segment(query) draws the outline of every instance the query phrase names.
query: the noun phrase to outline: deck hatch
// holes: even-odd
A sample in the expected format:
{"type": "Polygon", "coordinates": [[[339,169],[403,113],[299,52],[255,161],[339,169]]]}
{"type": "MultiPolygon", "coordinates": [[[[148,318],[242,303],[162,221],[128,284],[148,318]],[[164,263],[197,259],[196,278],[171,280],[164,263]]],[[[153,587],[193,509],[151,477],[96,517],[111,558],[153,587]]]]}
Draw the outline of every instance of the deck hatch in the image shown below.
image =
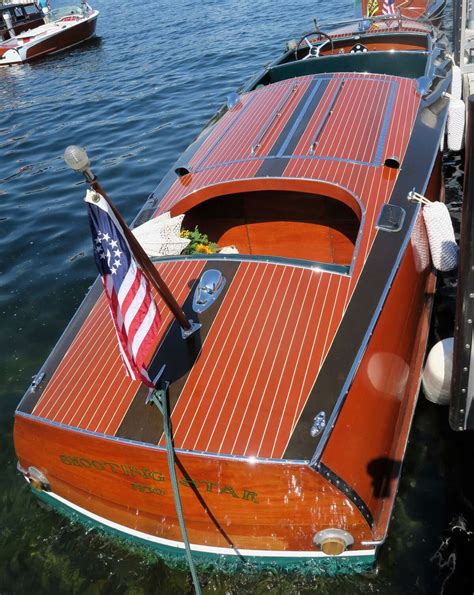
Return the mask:
{"type": "Polygon", "coordinates": [[[272,98],[264,91],[257,90],[247,97],[244,106],[222,130],[218,127],[209,140],[210,144],[193,167],[194,174],[238,164],[266,162],[275,159],[281,162],[292,159],[330,161],[378,167],[382,163],[399,84],[397,79],[367,75],[351,75],[336,77],[331,74],[304,77],[297,83],[285,81],[274,86],[281,85],[278,98],[271,109],[268,104],[272,98]],[[235,149],[237,137],[241,146],[247,141],[250,145],[250,151],[235,149]],[[263,117],[265,124],[255,131],[255,124],[263,117]],[[284,123],[292,118],[294,122],[290,129],[284,123]],[[321,93],[321,98],[315,106],[312,100],[321,93]],[[224,147],[235,147],[225,152],[224,147]]]}
{"type": "Polygon", "coordinates": [[[266,123],[259,132],[252,145],[250,153],[253,157],[261,146],[265,138],[271,129],[273,124],[281,117],[285,109],[290,102],[298,88],[298,84],[294,84],[284,95],[271,115],[270,119],[266,123]]]}
{"type": "Polygon", "coordinates": [[[344,79],[328,107],[323,121],[315,132],[311,145],[312,150],[311,155],[315,157],[328,158],[333,158],[337,149],[337,161],[353,161],[372,166],[380,166],[393,109],[393,105],[397,86],[396,81],[376,80],[369,81],[361,80],[348,80],[344,79]]]}

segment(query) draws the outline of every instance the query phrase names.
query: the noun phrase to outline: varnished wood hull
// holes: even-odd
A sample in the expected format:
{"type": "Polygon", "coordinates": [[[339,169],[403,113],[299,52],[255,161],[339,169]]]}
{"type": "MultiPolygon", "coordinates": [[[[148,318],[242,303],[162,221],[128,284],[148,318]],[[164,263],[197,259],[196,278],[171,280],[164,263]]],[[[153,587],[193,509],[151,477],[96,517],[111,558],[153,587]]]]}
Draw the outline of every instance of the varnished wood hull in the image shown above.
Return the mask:
{"type": "MultiPolygon", "coordinates": [[[[184,214],[191,226],[206,222],[211,232],[238,244],[240,254],[162,258],[154,263],[188,317],[201,324],[199,331],[186,341],[160,297],[155,296],[164,320],[148,363],[151,378],[164,367],[184,515],[192,549],[200,555],[242,560],[290,562],[333,560],[337,564],[370,562],[386,535],[415,404],[428,332],[434,280],[420,205],[408,199],[413,188],[434,200],[440,199],[442,186],[439,142],[446,119],[449,71],[425,89],[426,78],[365,72],[365,63],[347,53],[322,58],[333,65],[335,57],[360,66],[361,72],[321,72],[320,62],[300,60],[290,52],[259,77],[236,107],[210,126],[185,153],[186,167],[169,173],[152,196],[140,220],[170,210],[172,215],[184,214]],[[192,304],[197,285],[210,268],[225,278],[225,287],[209,309],[201,312],[192,304]],[[336,557],[321,553],[319,538],[327,530],[347,533],[344,551],[336,557]]],[[[14,436],[21,471],[50,503],[71,508],[82,517],[170,552],[182,553],[183,547],[167,466],[162,419],[157,409],[145,404],[146,389],[125,377],[106,303],[96,284],[43,368],[44,382],[30,388],[17,411],[14,436]]],[[[393,43],[405,42],[411,51],[430,46],[426,25],[407,23],[393,43]]],[[[421,74],[433,71],[425,52],[418,52],[418,62],[425,61],[421,74]]],[[[380,28],[365,33],[368,41],[381,38],[380,28]]],[[[350,47],[350,33],[339,38],[350,47]]]]}
{"type": "Polygon", "coordinates": [[[23,45],[11,45],[12,42],[7,43],[2,47],[0,43],[0,65],[11,65],[34,60],[42,57],[46,55],[57,53],[80,44],[94,37],[96,29],[98,15],[97,10],[94,15],[74,25],[63,30],[59,29],[53,34],[47,35],[43,37],[34,38],[23,45]]]}
{"type": "MultiPolygon", "coordinates": [[[[350,556],[365,556],[371,560],[374,554],[374,546],[364,546],[360,543],[371,539],[371,531],[362,515],[338,489],[305,464],[295,463],[255,462],[209,457],[205,455],[178,453],[180,489],[189,537],[194,550],[208,556],[228,556],[235,559],[260,558],[271,562],[278,558],[289,563],[322,556],[312,540],[318,530],[334,524],[346,526],[357,541],[350,556]]],[[[153,543],[182,551],[182,542],[171,490],[164,451],[141,445],[125,444],[56,427],[19,416],[16,421],[15,442],[21,466],[26,469],[31,465],[41,469],[48,478],[53,498],[84,510],[86,515],[101,517],[104,526],[121,525],[123,533],[133,537],[136,531],[153,543]]]]}
{"type": "MultiPolygon", "coordinates": [[[[245,458],[210,456],[206,453],[178,452],[180,489],[189,537],[195,551],[207,557],[227,556],[231,559],[266,563],[299,564],[307,560],[320,561],[325,557],[312,541],[317,532],[329,527],[343,528],[351,533],[355,543],[340,561],[341,568],[367,566],[373,562],[376,544],[384,540],[395,496],[410,423],[417,397],[421,360],[427,340],[433,282],[427,267],[420,275],[418,257],[410,243],[344,407],[317,470],[304,461],[250,461],[245,458]],[[407,322],[401,327],[400,317],[407,322]],[[351,498],[344,492],[350,488],[351,498]]],[[[68,506],[79,514],[100,525],[178,555],[183,551],[166,461],[164,448],[109,439],[18,413],[15,424],[15,445],[21,467],[26,470],[32,465],[44,473],[50,484],[52,504],[68,506]]]]}

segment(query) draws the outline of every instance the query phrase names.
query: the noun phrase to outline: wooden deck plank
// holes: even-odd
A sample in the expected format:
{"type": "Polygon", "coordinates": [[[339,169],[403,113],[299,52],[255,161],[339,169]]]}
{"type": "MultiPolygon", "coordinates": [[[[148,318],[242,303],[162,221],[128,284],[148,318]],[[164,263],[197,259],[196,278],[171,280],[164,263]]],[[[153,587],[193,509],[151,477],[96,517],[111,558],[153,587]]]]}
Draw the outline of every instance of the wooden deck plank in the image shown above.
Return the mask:
{"type": "MultiPolygon", "coordinates": [[[[101,296],[96,307],[92,311],[41,397],[33,411],[33,415],[46,418],[56,422],[98,432],[115,433],[130,403],[140,386],[139,382],[126,377],[119,351],[113,325],[104,296],[101,296]]],[[[178,300],[186,298],[189,290],[188,286],[189,278],[197,274],[203,265],[195,262],[180,263],[176,262],[160,264],[159,270],[174,292],[178,300]]],[[[160,297],[155,296],[159,308],[162,314],[162,323],[157,343],[163,338],[173,318],[160,297]]]]}
{"type": "MultiPolygon", "coordinates": [[[[188,377],[172,413],[176,447],[232,454],[281,458],[317,377],[361,273],[376,233],[375,224],[381,205],[390,198],[398,173],[380,165],[386,156],[404,156],[419,103],[414,81],[378,76],[351,75],[336,98],[345,75],[334,75],[327,85],[323,97],[297,143],[293,143],[293,156],[283,163],[282,178],[319,179],[349,189],[361,202],[363,225],[351,276],[334,275],[323,271],[252,262],[241,263],[208,332],[195,364],[188,377]],[[323,127],[313,156],[308,156],[309,144],[332,106],[334,111],[323,127]],[[334,139],[347,135],[342,145],[334,139]]],[[[33,415],[100,433],[115,434],[140,386],[125,377],[104,298],[99,299],[35,407],[33,415]]],[[[250,145],[294,82],[289,81],[243,96],[240,112],[226,114],[193,156],[194,175],[177,179],[163,198],[158,213],[171,209],[184,197],[217,184],[254,178],[271,148],[285,128],[289,118],[303,108],[301,99],[314,77],[303,77],[279,120],[268,132],[256,158],[250,158],[250,145]]],[[[244,209],[232,234],[221,223],[224,243],[246,242],[250,253],[275,252],[280,244],[283,255],[292,249],[294,257],[307,257],[307,238],[314,242],[315,232],[325,234],[325,253],[313,257],[330,262],[346,262],[352,254],[351,222],[336,229],[317,228],[316,224],[293,221],[292,232],[288,221],[270,222],[256,218],[251,221],[244,209]],[[265,234],[256,233],[263,226],[271,226],[265,234]]],[[[158,268],[181,303],[187,299],[191,283],[201,271],[205,261],[161,263],[158,268]]],[[[158,299],[163,316],[162,338],[172,319],[158,299]]]]}

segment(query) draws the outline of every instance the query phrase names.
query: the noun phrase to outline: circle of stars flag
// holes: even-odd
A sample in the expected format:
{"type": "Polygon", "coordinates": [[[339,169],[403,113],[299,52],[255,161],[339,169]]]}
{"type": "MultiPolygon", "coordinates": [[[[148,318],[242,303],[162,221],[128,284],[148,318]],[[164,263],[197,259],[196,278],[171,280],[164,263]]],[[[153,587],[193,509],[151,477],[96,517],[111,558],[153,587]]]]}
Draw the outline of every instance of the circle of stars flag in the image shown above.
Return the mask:
{"type": "Polygon", "coordinates": [[[135,259],[120,225],[104,197],[94,191],[88,190],[85,199],[87,206],[95,259],[102,281],[116,331],[122,359],[128,376],[135,380],[139,380],[150,387],[154,387],[144,366],[145,360],[155,342],[161,322],[160,315],[153,297],[149,280],[135,259]]]}

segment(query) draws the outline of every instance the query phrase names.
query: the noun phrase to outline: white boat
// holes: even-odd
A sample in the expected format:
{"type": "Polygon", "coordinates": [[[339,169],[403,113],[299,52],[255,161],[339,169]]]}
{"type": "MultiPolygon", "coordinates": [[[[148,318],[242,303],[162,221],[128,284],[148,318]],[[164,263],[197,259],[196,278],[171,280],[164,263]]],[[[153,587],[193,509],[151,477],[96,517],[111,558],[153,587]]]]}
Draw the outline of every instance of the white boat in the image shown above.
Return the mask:
{"type": "Polygon", "coordinates": [[[10,37],[0,42],[0,66],[18,64],[51,54],[59,52],[79,44],[95,36],[96,25],[99,12],[91,8],[86,1],[78,5],[59,8],[51,11],[44,15],[38,14],[36,7],[18,3],[2,6],[1,11],[3,26],[3,37],[10,37]],[[29,22],[33,27],[25,29],[25,23],[29,22]],[[35,18],[28,19],[28,15],[35,18]],[[18,23],[23,23],[22,27],[18,23]]]}

